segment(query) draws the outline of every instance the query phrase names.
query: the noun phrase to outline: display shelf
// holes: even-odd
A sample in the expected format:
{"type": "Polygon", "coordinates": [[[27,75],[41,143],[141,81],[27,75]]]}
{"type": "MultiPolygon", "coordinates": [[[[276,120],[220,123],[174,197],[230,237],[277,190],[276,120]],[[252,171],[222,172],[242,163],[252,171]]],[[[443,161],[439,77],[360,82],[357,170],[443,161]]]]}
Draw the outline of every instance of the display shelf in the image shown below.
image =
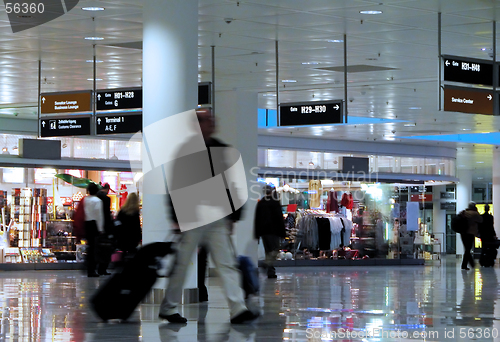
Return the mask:
{"type": "Polygon", "coordinates": [[[47,190],[38,188],[14,188],[12,192],[11,216],[16,224],[16,235],[13,242],[17,241],[17,247],[41,247],[44,243],[47,214],[47,190]]]}

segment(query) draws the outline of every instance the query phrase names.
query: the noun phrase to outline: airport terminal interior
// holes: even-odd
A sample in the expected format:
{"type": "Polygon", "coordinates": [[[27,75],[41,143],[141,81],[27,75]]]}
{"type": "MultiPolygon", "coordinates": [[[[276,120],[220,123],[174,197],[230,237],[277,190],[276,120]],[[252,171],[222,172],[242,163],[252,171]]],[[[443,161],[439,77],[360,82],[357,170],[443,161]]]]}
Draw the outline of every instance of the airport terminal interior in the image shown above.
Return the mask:
{"type": "MultiPolygon", "coordinates": [[[[480,214],[489,213],[500,222],[500,68],[497,33],[500,2],[485,0],[72,0],[29,2],[5,0],[0,6],[0,262],[0,341],[189,341],[500,341],[499,266],[496,243],[477,236],[471,241],[475,266],[462,270],[464,248],[460,236],[452,227],[458,214],[474,201],[480,214]],[[84,271],[88,245],[75,230],[74,216],[89,183],[110,184],[110,211],[116,215],[131,192],[140,195],[142,245],[172,239],[165,195],[169,186],[164,166],[175,159],[175,147],[201,131],[187,121],[196,108],[211,109],[215,119],[215,136],[237,150],[232,172],[241,166],[243,177],[224,187],[232,206],[236,194],[245,196],[242,219],[233,225],[234,254],[248,256],[258,271],[259,291],[247,297],[247,307],[261,317],[244,324],[230,324],[229,309],[216,267],[210,259],[207,273],[208,301],[197,303],[195,273],[189,273],[180,314],[187,318],[187,324],[171,324],[158,317],[167,277],[161,277],[127,321],[99,319],[89,301],[124,265],[123,253],[114,250],[108,276],[88,277],[84,271]],[[265,247],[254,238],[254,211],[266,185],[276,190],[286,230],[275,256],[276,278],[265,272],[265,247]]],[[[203,190],[189,171],[184,185],[204,200],[222,188],[203,190]]],[[[167,274],[173,263],[170,256],[159,273],[167,274]]],[[[196,206],[186,206],[187,217],[198,212],[196,206]]]]}

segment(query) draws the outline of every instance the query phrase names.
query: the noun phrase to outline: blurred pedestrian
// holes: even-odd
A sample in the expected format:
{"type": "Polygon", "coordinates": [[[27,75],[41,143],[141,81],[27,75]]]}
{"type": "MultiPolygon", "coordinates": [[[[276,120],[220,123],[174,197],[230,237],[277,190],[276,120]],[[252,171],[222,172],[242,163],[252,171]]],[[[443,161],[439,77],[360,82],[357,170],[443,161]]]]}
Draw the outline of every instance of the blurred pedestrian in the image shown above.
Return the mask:
{"type": "Polygon", "coordinates": [[[117,248],[125,253],[133,253],[139,245],[142,239],[142,233],[140,219],[140,209],[139,196],[134,191],[127,196],[127,198],[125,202],[118,212],[115,222],[115,235],[117,243],[117,248]]]}
{"type": "Polygon", "coordinates": [[[471,253],[471,249],[473,248],[475,238],[478,234],[478,224],[484,220],[478,212],[475,202],[470,202],[467,209],[463,211],[463,215],[467,218],[468,228],[465,233],[461,233],[461,237],[464,247],[464,254],[462,263],[461,268],[463,270],[469,270],[468,266],[469,264],[473,268],[475,267],[475,263],[473,257],[471,253]]]}
{"type": "Polygon", "coordinates": [[[263,244],[266,256],[265,263],[268,278],[277,278],[276,271],[274,265],[280,246],[280,239],[286,237],[286,232],[283,215],[277,192],[274,187],[267,185],[264,188],[264,196],[257,204],[255,213],[254,224],[254,235],[256,239],[261,239],[263,244]]]}
{"type": "Polygon", "coordinates": [[[88,277],[99,277],[98,273],[96,273],[97,261],[96,246],[99,235],[104,234],[104,226],[103,203],[97,196],[98,190],[98,186],[94,183],[90,183],[87,188],[88,195],[83,202],[85,215],[85,236],[88,243],[86,260],[88,277]]]}

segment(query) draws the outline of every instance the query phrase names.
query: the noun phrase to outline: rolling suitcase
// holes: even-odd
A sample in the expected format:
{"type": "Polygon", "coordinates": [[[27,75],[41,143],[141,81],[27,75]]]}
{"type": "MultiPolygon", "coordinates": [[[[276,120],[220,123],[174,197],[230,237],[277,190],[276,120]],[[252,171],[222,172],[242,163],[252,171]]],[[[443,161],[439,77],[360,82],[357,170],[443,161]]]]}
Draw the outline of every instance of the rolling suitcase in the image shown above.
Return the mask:
{"type": "Polygon", "coordinates": [[[481,254],[479,261],[480,265],[484,267],[493,267],[497,256],[497,249],[499,245],[498,241],[492,241],[494,242],[483,243],[482,249],[483,248],[484,249],[481,254]]]}
{"type": "Polygon", "coordinates": [[[128,319],[135,309],[143,299],[147,295],[157,279],[158,259],[174,252],[171,242],[157,242],[146,245],[139,249],[133,258],[126,263],[122,271],[113,275],[104,285],[100,287],[90,300],[91,306],[94,311],[99,317],[105,321],[112,319],[119,319],[124,320],[128,319]]]}

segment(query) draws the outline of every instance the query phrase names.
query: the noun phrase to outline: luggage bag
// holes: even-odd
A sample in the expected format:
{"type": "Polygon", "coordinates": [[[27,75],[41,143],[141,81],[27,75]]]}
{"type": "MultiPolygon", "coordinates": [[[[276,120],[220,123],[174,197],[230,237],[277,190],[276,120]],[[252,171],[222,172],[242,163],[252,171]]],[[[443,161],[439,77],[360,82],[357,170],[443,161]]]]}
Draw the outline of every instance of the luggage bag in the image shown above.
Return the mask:
{"type": "Polygon", "coordinates": [[[158,258],[162,258],[169,254],[174,253],[172,246],[172,242],[157,242],[146,245],[139,249],[135,256],[129,261],[125,265],[122,271],[113,275],[104,285],[100,287],[90,300],[91,306],[95,313],[103,320],[116,319],[127,320],[139,304],[148,293],[158,277],[157,271],[158,267],[158,258]]]}
{"type": "Polygon", "coordinates": [[[245,298],[247,298],[251,295],[256,295],[259,291],[258,269],[254,265],[249,257],[240,255],[237,259],[238,261],[238,267],[242,275],[242,287],[245,293],[245,298]]]}
{"type": "Polygon", "coordinates": [[[481,255],[479,261],[480,265],[484,267],[493,267],[497,256],[497,249],[499,246],[500,240],[494,240],[496,241],[488,242],[483,242],[481,255]]]}

